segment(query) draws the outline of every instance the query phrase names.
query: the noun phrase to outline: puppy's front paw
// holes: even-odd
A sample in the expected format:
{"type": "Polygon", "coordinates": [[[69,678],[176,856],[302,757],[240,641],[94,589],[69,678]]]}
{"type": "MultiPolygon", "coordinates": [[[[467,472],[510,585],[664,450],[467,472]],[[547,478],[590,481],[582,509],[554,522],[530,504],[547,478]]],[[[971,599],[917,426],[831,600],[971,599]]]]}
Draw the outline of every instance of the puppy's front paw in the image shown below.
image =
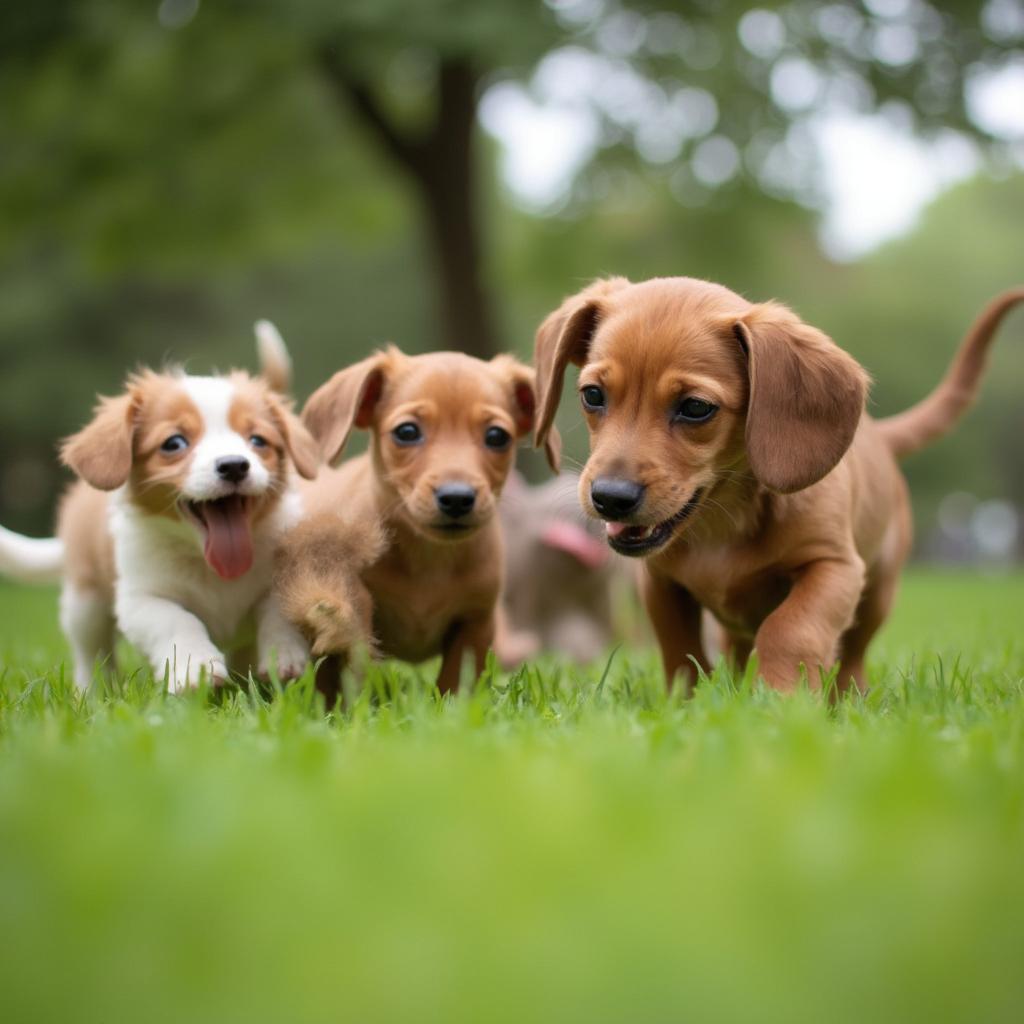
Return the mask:
{"type": "Polygon", "coordinates": [[[356,610],[345,602],[335,599],[321,599],[306,613],[305,622],[313,638],[312,653],[317,657],[333,654],[345,654],[357,644],[366,642],[365,632],[356,610]]]}
{"type": "Polygon", "coordinates": [[[189,651],[176,646],[163,665],[155,665],[154,669],[159,675],[166,665],[168,678],[168,691],[177,694],[198,687],[201,679],[205,678],[210,685],[217,686],[229,679],[229,672],[223,655],[215,648],[203,651],[189,651]]]}
{"type": "Polygon", "coordinates": [[[265,618],[259,641],[259,650],[258,673],[264,679],[268,678],[272,667],[276,667],[277,677],[282,681],[294,679],[302,675],[309,660],[310,653],[308,644],[302,633],[293,625],[282,617],[275,615],[265,618]]]}
{"type": "Polygon", "coordinates": [[[304,638],[296,630],[292,635],[279,637],[272,647],[261,654],[258,667],[259,675],[265,678],[269,676],[273,665],[276,669],[277,677],[282,681],[298,678],[304,672],[309,660],[309,648],[304,638]]]}

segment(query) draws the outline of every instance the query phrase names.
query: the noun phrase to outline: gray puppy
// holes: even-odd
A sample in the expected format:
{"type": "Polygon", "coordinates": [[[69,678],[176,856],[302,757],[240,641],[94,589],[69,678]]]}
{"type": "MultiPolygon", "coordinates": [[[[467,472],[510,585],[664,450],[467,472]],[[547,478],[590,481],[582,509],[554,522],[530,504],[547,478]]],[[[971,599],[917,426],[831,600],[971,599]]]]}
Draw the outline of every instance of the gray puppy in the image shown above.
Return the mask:
{"type": "Polygon", "coordinates": [[[601,524],[581,513],[578,497],[579,476],[567,473],[538,486],[529,486],[521,475],[513,472],[505,486],[500,506],[506,548],[505,559],[506,580],[501,620],[495,642],[496,655],[507,669],[542,651],[558,653],[582,663],[603,655],[613,640],[613,583],[623,572],[608,549],[601,524]]]}

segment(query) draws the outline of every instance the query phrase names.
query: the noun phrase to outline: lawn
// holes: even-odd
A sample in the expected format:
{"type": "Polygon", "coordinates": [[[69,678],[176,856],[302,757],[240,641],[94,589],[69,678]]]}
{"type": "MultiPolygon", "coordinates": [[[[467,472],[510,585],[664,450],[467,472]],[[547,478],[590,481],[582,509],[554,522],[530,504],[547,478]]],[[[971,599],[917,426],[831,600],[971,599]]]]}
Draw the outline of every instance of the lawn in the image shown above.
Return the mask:
{"type": "Polygon", "coordinates": [[[107,696],[79,699],[57,669],[63,654],[52,591],[0,590],[0,1020],[61,1022],[548,1021],[1020,1021],[1024,1010],[1024,575],[983,577],[920,571],[908,577],[894,619],[874,648],[872,694],[831,709],[813,694],[784,699],[719,673],[688,702],[663,694],[651,651],[618,651],[607,672],[546,662],[441,702],[424,682],[428,674],[389,664],[370,671],[366,690],[345,715],[324,717],[303,683],[269,701],[242,693],[166,698],[136,671],[107,696]]]}

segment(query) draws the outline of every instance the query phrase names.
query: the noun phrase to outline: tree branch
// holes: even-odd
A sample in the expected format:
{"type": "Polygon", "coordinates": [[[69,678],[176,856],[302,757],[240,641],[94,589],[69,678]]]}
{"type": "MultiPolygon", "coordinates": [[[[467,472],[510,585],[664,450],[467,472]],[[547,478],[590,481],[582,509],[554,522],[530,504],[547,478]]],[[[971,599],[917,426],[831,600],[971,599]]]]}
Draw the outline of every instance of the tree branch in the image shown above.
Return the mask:
{"type": "Polygon", "coordinates": [[[364,123],[374,132],[392,158],[407,170],[420,174],[422,162],[422,146],[402,133],[388,116],[366,84],[353,77],[335,50],[324,46],[317,52],[317,59],[327,78],[336,97],[347,106],[355,110],[364,123]]]}

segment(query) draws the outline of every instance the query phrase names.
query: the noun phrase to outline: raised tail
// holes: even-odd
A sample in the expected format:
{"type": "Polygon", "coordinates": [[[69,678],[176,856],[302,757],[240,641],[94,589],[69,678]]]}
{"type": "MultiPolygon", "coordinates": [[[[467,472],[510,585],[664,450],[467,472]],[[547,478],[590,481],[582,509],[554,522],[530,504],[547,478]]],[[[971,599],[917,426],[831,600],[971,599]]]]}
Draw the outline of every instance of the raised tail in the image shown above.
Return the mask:
{"type": "Polygon", "coordinates": [[[62,576],[64,565],[64,544],[60,538],[30,538],[0,527],[0,573],[25,583],[47,583],[58,582],[62,576]]]}
{"type": "Polygon", "coordinates": [[[1024,301],[1024,286],[1005,291],[990,301],[973,323],[941,382],[928,396],[907,410],[878,421],[878,425],[895,455],[901,457],[915,452],[945,434],[972,404],[976,396],[991,340],[1004,317],[1014,306],[1024,301]]]}
{"type": "Polygon", "coordinates": [[[257,321],[254,326],[261,375],[273,390],[284,396],[290,392],[292,381],[292,361],[281,334],[273,323],[266,319],[257,321]]]}

